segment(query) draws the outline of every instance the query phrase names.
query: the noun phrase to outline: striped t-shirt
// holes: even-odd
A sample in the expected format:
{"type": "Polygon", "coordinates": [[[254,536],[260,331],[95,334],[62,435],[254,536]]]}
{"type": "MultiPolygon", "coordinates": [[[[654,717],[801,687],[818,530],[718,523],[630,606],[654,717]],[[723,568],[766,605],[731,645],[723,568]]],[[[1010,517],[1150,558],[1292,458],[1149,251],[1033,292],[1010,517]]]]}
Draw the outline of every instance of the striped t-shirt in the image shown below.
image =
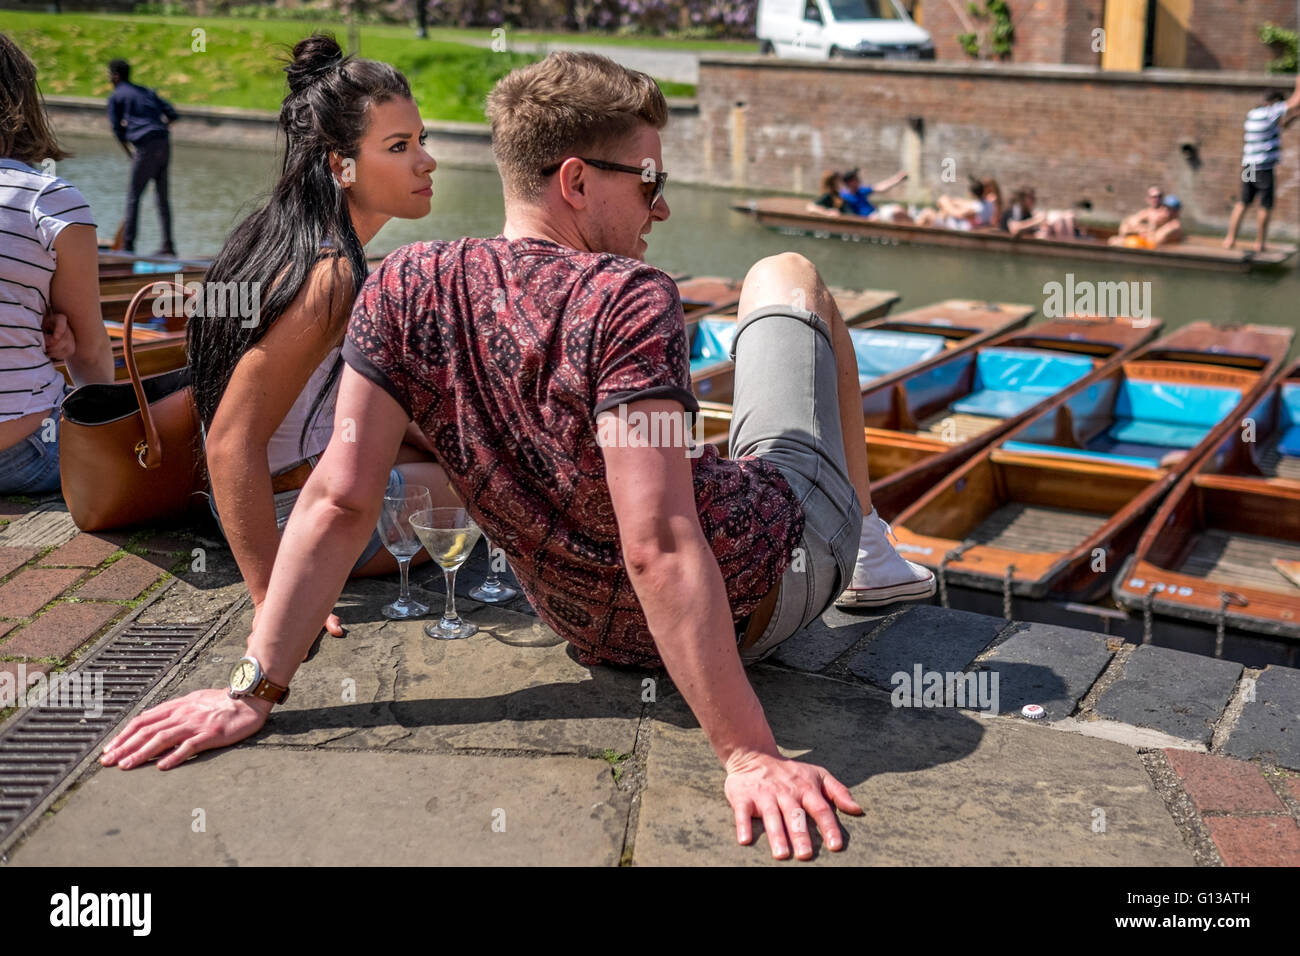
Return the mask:
{"type": "Polygon", "coordinates": [[[1251,166],[1257,169],[1268,169],[1274,167],[1280,159],[1281,138],[1280,125],[1287,110],[1286,102],[1280,101],[1255,108],[1248,112],[1245,123],[1244,144],[1242,167],[1251,166]]]}
{"type": "Polygon", "coordinates": [[[57,255],[52,247],[58,235],[69,224],[97,225],[82,192],[59,177],[42,173],[18,160],[0,158],[0,422],[55,408],[62,398],[64,380],[44,351],[42,323],[49,306],[49,292],[57,255]]]}

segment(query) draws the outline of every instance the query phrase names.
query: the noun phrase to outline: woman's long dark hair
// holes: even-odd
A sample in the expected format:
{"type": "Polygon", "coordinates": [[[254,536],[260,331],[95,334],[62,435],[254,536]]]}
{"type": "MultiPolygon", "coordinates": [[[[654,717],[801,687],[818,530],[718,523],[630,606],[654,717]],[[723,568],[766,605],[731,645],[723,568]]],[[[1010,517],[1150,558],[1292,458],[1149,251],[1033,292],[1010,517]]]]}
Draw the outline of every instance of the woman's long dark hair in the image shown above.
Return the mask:
{"type": "MultiPolygon", "coordinates": [[[[285,67],[290,92],[282,104],[279,122],[286,138],[281,174],[267,203],[236,226],[206,274],[205,282],[260,283],[260,317],[249,327],[238,319],[194,316],[188,322],[187,347],[195,400],[204,427],[209,427],[239,359],[264,336],[295,298],[321,256],[321,246],[326,241],[351,264],[352,288],[346,291],[351,302],[359,291],[367,273],[364,250],[354,230],[345,193],[330,170],[329,153],[355,159],[369,123],[369,105],[412,93],[404,76],[388,64],[344,56],[332,34],[315,33],[294,45],[291,62],[285,67]]],[[[337,360],[300,433],[302,443],[341,371],[337,360]]],[[[334,288],[330,289],[330,315],[334,314],[334,288]]]]}

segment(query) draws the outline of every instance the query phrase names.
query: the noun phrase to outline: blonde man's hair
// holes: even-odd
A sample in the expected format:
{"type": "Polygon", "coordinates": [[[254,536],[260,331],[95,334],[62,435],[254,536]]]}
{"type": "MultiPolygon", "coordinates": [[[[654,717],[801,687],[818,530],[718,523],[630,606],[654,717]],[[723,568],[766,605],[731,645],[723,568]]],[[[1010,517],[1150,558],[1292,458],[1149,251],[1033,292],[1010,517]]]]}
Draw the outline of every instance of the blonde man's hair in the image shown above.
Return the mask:
{"type": "Polygon", "coordinates": [[[580,52],[555,52],[542,61],[514,71],[499,81],[487,98],[487,113],[492,129],[492,148],[508,196],[528,201],[536,200],[544,190],[546,179],[540,170],[571,156],[592,155],[620,143],[644,123],[662,130],[668,119],[667,103],[655,81],[644,73],[624,68],[605,56],[580,52]]]}

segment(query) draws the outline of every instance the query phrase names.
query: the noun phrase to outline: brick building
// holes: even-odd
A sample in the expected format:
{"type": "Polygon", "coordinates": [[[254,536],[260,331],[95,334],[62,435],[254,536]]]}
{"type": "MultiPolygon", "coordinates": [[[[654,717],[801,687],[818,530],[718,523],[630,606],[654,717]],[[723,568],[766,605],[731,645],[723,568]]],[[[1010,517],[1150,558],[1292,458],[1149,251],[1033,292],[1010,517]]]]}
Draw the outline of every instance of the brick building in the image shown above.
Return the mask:
{"type": "MultiPolygon", "coordinates": [[[[1259,41],[1258,30],[1265,22],[1294,31],[1297,27],[1297,3],[1293,0],[1007,0],[1016,36],[1007,62],[1099,66],[1107,69],[1130,70],[1147,67],[1263,72],[1280,52],[1259,41]]],[[[939,60],[970,60],[956,39],[971,23],[966,0],[916,0],[912,14],[931,32],[939,60]]]]}

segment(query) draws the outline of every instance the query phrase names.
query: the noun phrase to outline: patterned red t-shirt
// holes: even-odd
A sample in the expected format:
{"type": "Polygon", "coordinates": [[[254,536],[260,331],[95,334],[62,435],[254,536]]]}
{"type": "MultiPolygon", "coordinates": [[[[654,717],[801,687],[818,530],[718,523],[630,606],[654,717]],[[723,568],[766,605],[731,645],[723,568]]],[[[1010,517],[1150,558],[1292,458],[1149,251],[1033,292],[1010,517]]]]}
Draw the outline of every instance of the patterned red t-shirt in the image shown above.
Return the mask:
{"type": "MultiPolygon", "coordinates": [[[[653,397],[676,399],[691,413],[699,408],[690,390],[684,318],[676,284],[660,270],[630,258],[574,250],[546,240],[494,238],[416,243],[397,250],[367,279],[355,304],[343,349],[344,361],[392,395],[428,438],[456,491],[494,546],[501,547],[538,616],[576,646],[581,661],[662,667],[625,567],[596,428],[596,414],[624,403],[653,397]]],[[[777,582],[802,536],[804,516],[787,482],[774,465],[756,458],[725,460],[710,445],[692,462],[696,503],[703,531],[721,568],[734,620],[747,615],[777,582]]]]}

